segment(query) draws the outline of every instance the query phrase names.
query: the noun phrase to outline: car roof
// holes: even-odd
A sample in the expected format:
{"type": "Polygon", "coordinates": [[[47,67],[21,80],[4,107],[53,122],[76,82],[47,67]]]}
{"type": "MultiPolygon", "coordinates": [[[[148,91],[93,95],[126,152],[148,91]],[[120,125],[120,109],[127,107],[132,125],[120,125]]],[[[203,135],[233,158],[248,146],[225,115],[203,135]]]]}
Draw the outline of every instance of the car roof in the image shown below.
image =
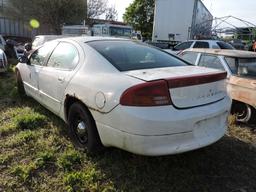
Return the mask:
{"type": "Polygon", "coordinates": [[[256,58],[256,53],[254,52],[245,51],[239,50],[220,49],[203,49],[195,48],[191,48],[184,51],[185,52],[193,52],[204,53],[208,54],[224,56],[240,58],[256,58]]]}
{"type": "Polygon", "coordinates": [[[219,40],[188,40],[188,42],[223,42],[225,41],[219,40]]]}
{"type": "Polygon", "coordinates": [[[85,43],[93,41],[102,41],[111,40],[109,41],[114,40],[131,40],[129,39],[122,38],[110,37],[94,36],[80,36],[76,37],[72,37],[62,38],[63,39],[70,39],[76,41],[80,43],[85,43]]]}

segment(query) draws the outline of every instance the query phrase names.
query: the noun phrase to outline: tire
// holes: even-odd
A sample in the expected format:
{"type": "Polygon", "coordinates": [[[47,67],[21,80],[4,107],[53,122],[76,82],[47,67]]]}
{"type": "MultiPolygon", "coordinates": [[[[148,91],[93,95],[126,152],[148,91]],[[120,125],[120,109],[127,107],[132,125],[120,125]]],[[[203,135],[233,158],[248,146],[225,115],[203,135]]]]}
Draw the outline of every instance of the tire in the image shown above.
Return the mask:
{"type": "Polygon", "coordinates": [[[85,148],[90,153],[96,153],[100,151],[103,148],[100,139],[96,126],[95,122],[88,110],[81,104],[77,102],[70,106],[68,114],[68,124],[70,136],[73,141],[73,142],[77,148],[84,150],[85,148]]]}
{"type": "Polygon", "coordinates": [[[18,94],[22,97],[26,96],[26,92],[25,91],[23,82],[19,71],[17,69],[16,74],[16,80],[18,92],[18,94]]]}
{"type": "Polygon", "coordinates": [[[255,111],[250,105],[243,103],[237,103],[233,112],[235,115],[236,113],[236,120],[237,122],[246,123],[250,123],[254,121],[255,117],[255,111]]]}

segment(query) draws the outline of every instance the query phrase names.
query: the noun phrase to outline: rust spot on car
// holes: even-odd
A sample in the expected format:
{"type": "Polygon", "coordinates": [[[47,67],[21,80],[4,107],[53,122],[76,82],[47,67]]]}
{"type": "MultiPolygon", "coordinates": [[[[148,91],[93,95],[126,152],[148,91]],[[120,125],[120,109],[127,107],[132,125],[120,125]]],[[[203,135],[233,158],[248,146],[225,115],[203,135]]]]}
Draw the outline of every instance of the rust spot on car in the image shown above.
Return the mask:
{"type": "Polygon", "coordinates": [[[228,81],[228,91],[232,99],[235,100],[248,104],[254,107],[256,107],[256,80],[254,79],[245,78],[243,77],[231,76],[231,77],[228,81]]]}

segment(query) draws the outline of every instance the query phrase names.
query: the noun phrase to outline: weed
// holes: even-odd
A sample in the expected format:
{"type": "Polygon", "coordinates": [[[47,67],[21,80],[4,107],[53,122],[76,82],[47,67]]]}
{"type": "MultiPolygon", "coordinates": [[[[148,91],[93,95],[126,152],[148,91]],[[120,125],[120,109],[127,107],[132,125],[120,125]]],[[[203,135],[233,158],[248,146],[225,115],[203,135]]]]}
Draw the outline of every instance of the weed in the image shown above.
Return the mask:
{"type": "Polygon", "coordinates": [[[229,127],[230,125],[231,127],[236,125],[236,116],[235,115],[230,115],[228,118],[229,127]]]}
{"type": "Polygon", "coordinates": [[[59,157],[57,162],[58,166],[67,171],[69,171],[73,169],[71,168],[77,165],[80,165],[82,160],[81,154],[77,151],[73,150],[68,150],[68,151],[64,153],[59,157]]]}
{"type": "Polygon", "coordinates": [[[39,167],[44,167],[49,163],[54,162],[55,158],[54,153],[50,151],[45,151],[47,152],[43,152],[39,153],[39,154],[36,160],[35,159],[35,164],[39,167]]]}
{"type": "Polygon", "coordinates": [[[71,173],[68,173],[68,174],[64,176],[64,182],[66,186],[67,191],[82,191],[82,187],[85,180],[84,173],[80,172],[75,172],[71,173]]]}
{"type": "Polygon", "coordinates": [[[36,139],[37,135],[36,133],[29,130],[27,131],[22,131],[17,134],[10,139],[5,145],[11,147],[15,147],[25,144],[27,144],[32,141],[36,139]]]}
{"type": "Polygon", "coordinates": [[[7,165],[11,160],[15,154],[13,153],[7,153],[5,154],[0,154],[0,165],[7,165]]]}
{"type": "Polygon", "coordinates": [[[16,117],[15,116],[14,122],[15,120],[16,127],[22,130],[31,129],[29,130],[37,129],[45,125],[47,121],[46,117],[37,113],[31,113],[29,114],[20,115],[16,117]]]}
{"type": "Polygon", "coordinates": [[[27,165],[21,165],[15,166],[11,172],[13,174],[19,178],[22,182],[24,182],[28,181],[28,179],[32,176],[32,172],[36,170],[37,168],[35,164],[33,163],[31,163],[27,165]]]}

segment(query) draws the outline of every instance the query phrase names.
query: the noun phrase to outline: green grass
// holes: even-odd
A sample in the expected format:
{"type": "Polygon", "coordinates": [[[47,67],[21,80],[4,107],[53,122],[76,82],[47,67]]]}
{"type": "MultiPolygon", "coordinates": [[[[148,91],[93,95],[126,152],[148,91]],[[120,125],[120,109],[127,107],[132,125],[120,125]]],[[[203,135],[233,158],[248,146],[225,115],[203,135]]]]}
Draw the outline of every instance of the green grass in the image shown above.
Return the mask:
{"type": "Polygon", "coordinates": [[[234,118],[230,117],[230,127],[226,136],[221,140],[215,144],[203,149],[183,154],[163,157],[146,157],[134,155],[118,149],[107,149],[96,156],[92,156],[84,152],[79,151],[74,148],[67,134],[67,128],[63,121],[41,106],[32,99],[28,98],[22,99],[18,97],[15,85],[15,80],[12,71],[4,75],[0,74],[0,191],[53,191],[57,192],[68,191],[101,191],[139,191],[205,192],[242,192],[240,191],[252,192],[256,192],[256,135],[254,131],[243,125],[235,125],[234,118]]]}

